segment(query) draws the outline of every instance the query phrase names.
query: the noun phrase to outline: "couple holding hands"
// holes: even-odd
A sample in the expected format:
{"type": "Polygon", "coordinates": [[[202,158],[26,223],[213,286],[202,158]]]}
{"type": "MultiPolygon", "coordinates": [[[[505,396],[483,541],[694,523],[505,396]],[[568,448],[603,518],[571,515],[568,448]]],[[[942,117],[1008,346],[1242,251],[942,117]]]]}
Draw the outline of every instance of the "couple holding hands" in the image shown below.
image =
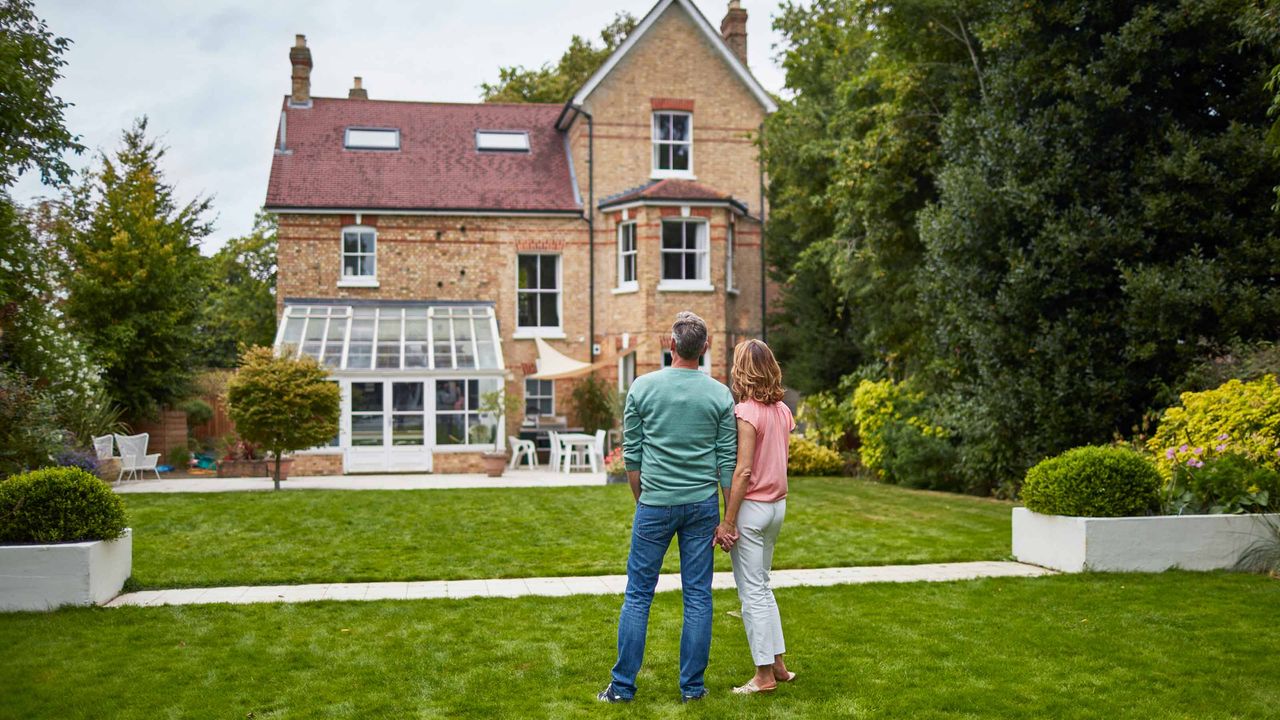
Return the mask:
{"type": "Polygon", "coordinates": [[[786,512],[788,436],[795,426],[790,410],[782,402],[781,371],[770,349],[760,340],[743,341],[734,350],[731,390],[698,369],[699,357],[709,349],[707,326],[695,313],[681,312],[672,327],[673,366],[637,378],[627,396],[624,413],[624,458],[636,505],[627,569],[628,581],[618,629],[618,655],[610,684],[596,696],[601,702],[631,702],[636,692],[636,678],[643,660],[649,612],[664,557],[673,537],[678,540],[683,598],[683,624],[680,646],[680,689],[683,702],[701,699],[708,693],[704,683],[712,632],[712,586],[714,546],[729,552],[756,675],[732,692],[741,694],[770,692],[796,676],[786,668],[781,618],[768,580],[773,551],[786,512]],[[719,492],[724,496],[724,517],[720,517],[719,492]]]}

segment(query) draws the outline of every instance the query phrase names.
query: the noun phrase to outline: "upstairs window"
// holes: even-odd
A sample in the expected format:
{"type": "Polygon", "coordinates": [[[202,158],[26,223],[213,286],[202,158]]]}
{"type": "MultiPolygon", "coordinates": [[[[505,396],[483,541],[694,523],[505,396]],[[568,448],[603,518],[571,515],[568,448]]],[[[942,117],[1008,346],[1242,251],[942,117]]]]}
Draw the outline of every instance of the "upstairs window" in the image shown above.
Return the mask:
{"type": "Polygon", "coordinates": [[[517,306],[517,329],[543,334],[560,332],[561,325],[560,316],[561,287],[560,278],[560,256],[553,254],[519,254],[517,260],[517,306]]]}
{"type": "Polygon", "coordinates": [[[400,150],[400,137],[398,129],[390,128],[353,128],[346,128],[344,143],[345,149],[376,150],[400,150]]]}
{"type": "Polygon", "coordinates": [[[652,140],[653,144],[653,176],[690,176],[692,172],[692,114],[683,112],[658,112],[653,114],[652,140]]]}
{"type": "Polygon", "coordinates": [[[707,224],[699,220],[664,220],[662,224],[662,279],[659,289],[710,289],[709,269],[709,255],[707,237],[707,224]]]}
{"type": "Polygon", "coordinates": [[[376,229],[363,226],[350,226],[342,229],[342,275],[339,285],[376,285],[376,229]]]}
{"type": "Polygon", "coordinates": [[[637,263],[636,222],[621,223],[618,228],[618,289],[623,290],[635,289],[637,285],[637,263]]]}
{"type": "Polygon", "coordinates": [[[528,133],[523,131],[476,131],[476,146],[478,151],[501,152],[530,152],[528,133]]]}

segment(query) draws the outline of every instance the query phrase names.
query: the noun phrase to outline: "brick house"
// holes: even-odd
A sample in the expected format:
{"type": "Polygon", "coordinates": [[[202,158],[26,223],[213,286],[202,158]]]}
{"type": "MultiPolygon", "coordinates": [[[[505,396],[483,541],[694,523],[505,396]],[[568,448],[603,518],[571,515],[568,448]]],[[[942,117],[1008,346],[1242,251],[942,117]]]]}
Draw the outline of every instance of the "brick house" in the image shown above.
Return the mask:
{"type": "MultiPolygon", "coordinates": [[[[573,415],[568,392],[583,372],[594,372],[625,389],[636,376],[670,363],[667,333],[674,313],[689,308],[708,320],[712,335],[703,370],[726,382],[732,348],[739,339],[763,335],[767,293],[763,269],[764,178],[754,138],[774,103],[746,66],[746,12],[733,0],[718,31],[688,0],[661,0],[567,104],[466,104],[370,100],[358,77],[346,98],[313,97],[310,88],[311,53],[300,34],[291,52],[293,91],[283,101],[265,207],[279,216],[278,337],[280,351],[309,354],[329,366],[344,395],[341,431],[330,446],[299,454],[295,472],[475,471],[497,428],[475,410],[479,395],[501,386],[524,395],[528,415],[573,415]]],[[[511,418],[496,440],[516,432],[523,418],[511,418]]]]}

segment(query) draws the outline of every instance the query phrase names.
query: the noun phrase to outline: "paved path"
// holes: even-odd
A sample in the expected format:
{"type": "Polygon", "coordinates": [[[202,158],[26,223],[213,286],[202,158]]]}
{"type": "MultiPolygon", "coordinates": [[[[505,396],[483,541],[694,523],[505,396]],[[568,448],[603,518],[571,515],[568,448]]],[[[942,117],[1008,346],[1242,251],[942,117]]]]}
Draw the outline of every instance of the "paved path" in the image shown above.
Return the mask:
{"type": "MultiPolygon", "coordinates": [[[[282,482],[282,490],[313,489],[336,490],[412,490],[435,489],[552,487],[605,485],[606,481],[603,473],[578,472],[567,474],[543,470],[508,470],[502,477],[492,478],[482,474],[398,474],[376,475],[310,476],[293,477],[282,482]]],[[[273,482],[268,478],[233,478],[196,477],[192,478],[168,478],[121,482],[113,486],[117,493],[198,493],[273,490],[273,482]]]]}
{"type": "MultiPolygon", "coordinates": [[[[135,592],[122,595],[108,603],[107,607],[181,605],[224,603],[243,604],[252,603],[407,599],[589,595],[622,594],[626,588],[626,575],[407,582],[350,583],[179,589],[135,592]]],[[[781,570],[771,572],[771,583],[774,588],[889,582],[952,581],[992,577],[1034,577],[1055,574],[1040,567],[1011,562],[967,562],[961,563],[781,570]]],[[[663,574],[656,589],[660,592],[680,589],[679,574],[663,574]]],[[[715,573],[713,584],[714,589],[732,589],[734,585],[732,572],[715,573]]]]}

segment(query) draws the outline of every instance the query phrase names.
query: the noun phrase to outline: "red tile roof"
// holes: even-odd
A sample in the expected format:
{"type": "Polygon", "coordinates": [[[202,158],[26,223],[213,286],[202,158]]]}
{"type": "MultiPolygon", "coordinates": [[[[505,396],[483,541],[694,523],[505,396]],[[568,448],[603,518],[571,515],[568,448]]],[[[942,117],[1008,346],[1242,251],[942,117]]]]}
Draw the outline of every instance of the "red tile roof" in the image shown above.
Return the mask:
{"type": "Polygon", "coordinates": [[[599,204],[600,209],[604,209],[633,202],[641,202],[649,200],[704,202],[721,202],[734,205],[746,213],[746,206],[728,194],[694,181],[670,178],[643,185],[603,199],[599,204]]]}
{"type": "Polygon", "coordinates": [[[579,210],[563,136],[554,128],[560,105],[530,104],[456,104],[314,98],[311,108],[292,108],[284,99],[286,152],[280,153],[278,136],[265,202],[268,208],[423,210],[473,210],[523,212],[579,210]],[[399,128],[401,150],[345,150],[345,130],[350,127],[399,128]],[[529,133],[530,152],[478,152],[475,145],[476,130],[523,130],[529,133]]]}

